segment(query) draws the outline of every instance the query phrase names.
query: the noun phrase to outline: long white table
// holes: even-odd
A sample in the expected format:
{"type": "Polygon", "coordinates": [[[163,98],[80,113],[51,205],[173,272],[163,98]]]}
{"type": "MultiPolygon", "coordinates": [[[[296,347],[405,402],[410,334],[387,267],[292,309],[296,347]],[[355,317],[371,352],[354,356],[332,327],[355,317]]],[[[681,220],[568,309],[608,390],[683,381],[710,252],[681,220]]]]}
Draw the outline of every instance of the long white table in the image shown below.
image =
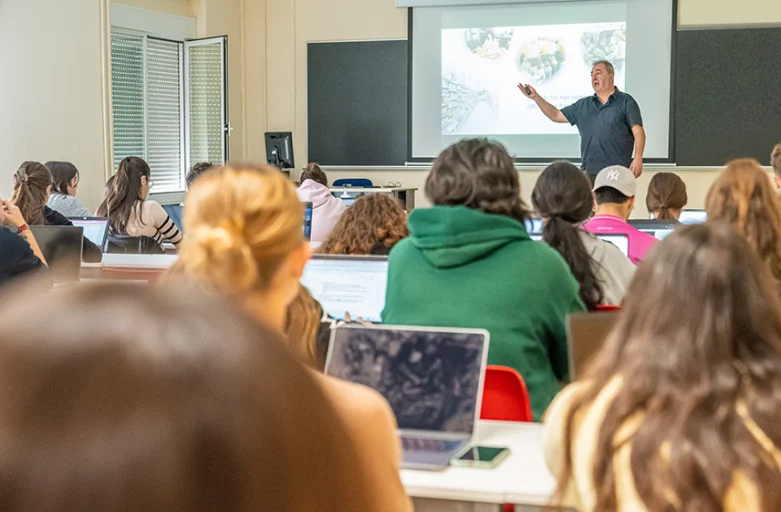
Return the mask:
{"type": "Polygon", "coordinates": [[[440,500],[498,504],[507,503],[541,506],[549,504],[557,483],[545,464],[541,442],[542,424],[480,421],[473,444],[492,446],[508,446],[512,454],[494,469],[451,467],[444,471],[401,470],[401,478],[409,496],[416,498],[427,498],[440,500]]]}

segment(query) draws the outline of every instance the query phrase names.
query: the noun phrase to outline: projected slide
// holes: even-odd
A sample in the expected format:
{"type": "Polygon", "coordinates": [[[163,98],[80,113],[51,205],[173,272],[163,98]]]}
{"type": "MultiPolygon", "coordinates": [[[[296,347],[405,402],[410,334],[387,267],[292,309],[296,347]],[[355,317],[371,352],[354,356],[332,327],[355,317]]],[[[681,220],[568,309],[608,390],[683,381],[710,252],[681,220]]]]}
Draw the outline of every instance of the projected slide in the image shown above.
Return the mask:
{"type": "Polygon", "coordinates": [[[593,62],[604,59],[611,61],[616,68],[616,86],[623,90],[625,84],[626,22],[458,29],[442,29],[442,82],[441,89],[442,135],[452,135],[566,134],[577,133],[577,129],[568,125],[552,123],[539,110],[534,102],[523,97],[512,84],[531,83],[544,98],[559,108],[566,106],[585,96],[593,94],[589,77],[593,62]]]}

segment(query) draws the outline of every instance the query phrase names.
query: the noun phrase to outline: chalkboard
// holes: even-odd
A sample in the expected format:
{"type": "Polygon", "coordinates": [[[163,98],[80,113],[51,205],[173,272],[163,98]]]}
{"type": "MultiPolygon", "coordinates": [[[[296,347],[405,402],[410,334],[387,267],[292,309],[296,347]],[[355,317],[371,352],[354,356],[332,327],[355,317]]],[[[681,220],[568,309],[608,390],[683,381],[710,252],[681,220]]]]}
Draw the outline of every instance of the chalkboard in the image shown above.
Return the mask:
{"type": "Polygon", "coordinates": [[[772,147],[781,141],[781,28],[744,28],[682,31],[678,33],[676,52],[675,121],[675,159],[678,165],[685,166],[711,165],[719,166],[736,157],[754,157],[767,166],[772,147]]]}
{"type": "Polygon", "coordinates": [[[356,165],[377,166],[405,165],[408,141],[408,46],[406,40],[324,43],[308,43],[308,160],[325,165],[356,165]]]}

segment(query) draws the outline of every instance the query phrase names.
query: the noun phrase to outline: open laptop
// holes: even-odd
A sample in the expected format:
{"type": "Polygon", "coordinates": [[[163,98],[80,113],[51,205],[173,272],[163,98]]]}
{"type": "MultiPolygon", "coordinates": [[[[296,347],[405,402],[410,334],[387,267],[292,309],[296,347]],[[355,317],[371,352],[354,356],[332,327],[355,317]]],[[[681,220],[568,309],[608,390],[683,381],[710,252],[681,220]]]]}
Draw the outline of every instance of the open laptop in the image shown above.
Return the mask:
{"type": "Polygon", "coordinates": [[[529,219],[525,221],[525,226],[529,234],[538,234],[542,233],[543,223],[542,219],[536,218],[534,219],[529,219]]]}
{"type": "Polygon", "coordinates": [[[311,240],[312,223],[313,209],[313,203],[309,202],[303,203],[305,208],[304,213],[304,237],[307,241],[311,240]]]}
{"type": "Polygon", "coordinates": [[[628,235],[624,234],[612,234],[608,235],[604,234],[596,234],[595,236],[600,239],[616,246],[624,255],[628,257],[629,253],[629,244],[628,235]]]}
{"type": "Polygon", "coordinates": [[[679,218],[679,222],[683,224],[698,224],[703,223],[707,221],[707,212],[704,210],[683,210],[679,218]]]}
{"type": "Polygon", "coordinates": [[[306,265],[302,276],[301,282],[321,305],[327,314],[338,320],[343,320],[348,311],[354,320],[359,317],[367,321],[377,323],[381,322],[381,314],[385,304],[388,268],[388,258],[383,256],[349,256],[315,255],[306,265]]]}
{"type": "Polygon", "coordinates": [[[660,240],[662,240],[674,232],[675,229],[680,225],[679,223],[667,220],[633,220],[628,221],[630,225],[643,232],[651,235],[660,240]]]}
{"type": "Polygon", "coordinates": [[[30,228],[48,265],[54,281],[78,281],[80,277],[83,245],[83,228],[74,226],[31,226],[30,228]]]}
{"type": "Polygon", "coordinates": [[[347,325],[333,329],[325,370],[326,374],[348,381],[365,385],[379,392],[390,404],[397,422],[403,450],[402,468],[440,470],[448,468],[451,458],[471,443],[480,411],[490,333],[484,330],[389,326],[373,327],[347,325]]]}
{"type": "Polygon", "coordinates": [[[103,248],[106,242],[109,226],[109,219],[101,217],[71,217],[69,219],[75,227],[83,227],[83,236],[89,240],[98,247],[103,248]]]}
{"type": "Polygon", "coordinates": [[[573,381],[582,375],[587,365],[595,354],[602,348],[607,338],[620,316],[621,312],[598,312],[596,313],[574,313],[569,316],[567,322],[567,341],[568,345],[570,378],[573,381]]]}

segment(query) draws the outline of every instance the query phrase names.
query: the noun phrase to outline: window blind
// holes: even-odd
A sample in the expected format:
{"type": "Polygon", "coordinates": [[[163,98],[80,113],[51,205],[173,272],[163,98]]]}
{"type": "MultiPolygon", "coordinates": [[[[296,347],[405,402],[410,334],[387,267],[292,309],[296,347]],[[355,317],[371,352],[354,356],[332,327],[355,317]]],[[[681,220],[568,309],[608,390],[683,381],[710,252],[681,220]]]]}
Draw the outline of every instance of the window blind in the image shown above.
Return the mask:
{"type": "Polygon", "coordinates": [[[181,43],[157,39],[149,37],[147,41],[147,160],[152,171],[153,193],[164,193],[184,190],[184,167],[182,145],[182,80],[181,43]]]}
{"type": "Polygon", "coordinates": [[[144,114],[144,37],[140,36],[116,32],[112,32],[111,37],[113,128],[114,132],[114,166],[115,170],[120,161],[127,156],[136,156],[145,157],[144,114]]]}
{"type": "Polygon", "coordinates": [[[188,58],[188,93],[189,157],[188,161],[190,165],[200,162],[223,163],[225,158],[224,135],[225,116],[224,79],[224,40],[218,39],[185,44],[188,58]]]}

